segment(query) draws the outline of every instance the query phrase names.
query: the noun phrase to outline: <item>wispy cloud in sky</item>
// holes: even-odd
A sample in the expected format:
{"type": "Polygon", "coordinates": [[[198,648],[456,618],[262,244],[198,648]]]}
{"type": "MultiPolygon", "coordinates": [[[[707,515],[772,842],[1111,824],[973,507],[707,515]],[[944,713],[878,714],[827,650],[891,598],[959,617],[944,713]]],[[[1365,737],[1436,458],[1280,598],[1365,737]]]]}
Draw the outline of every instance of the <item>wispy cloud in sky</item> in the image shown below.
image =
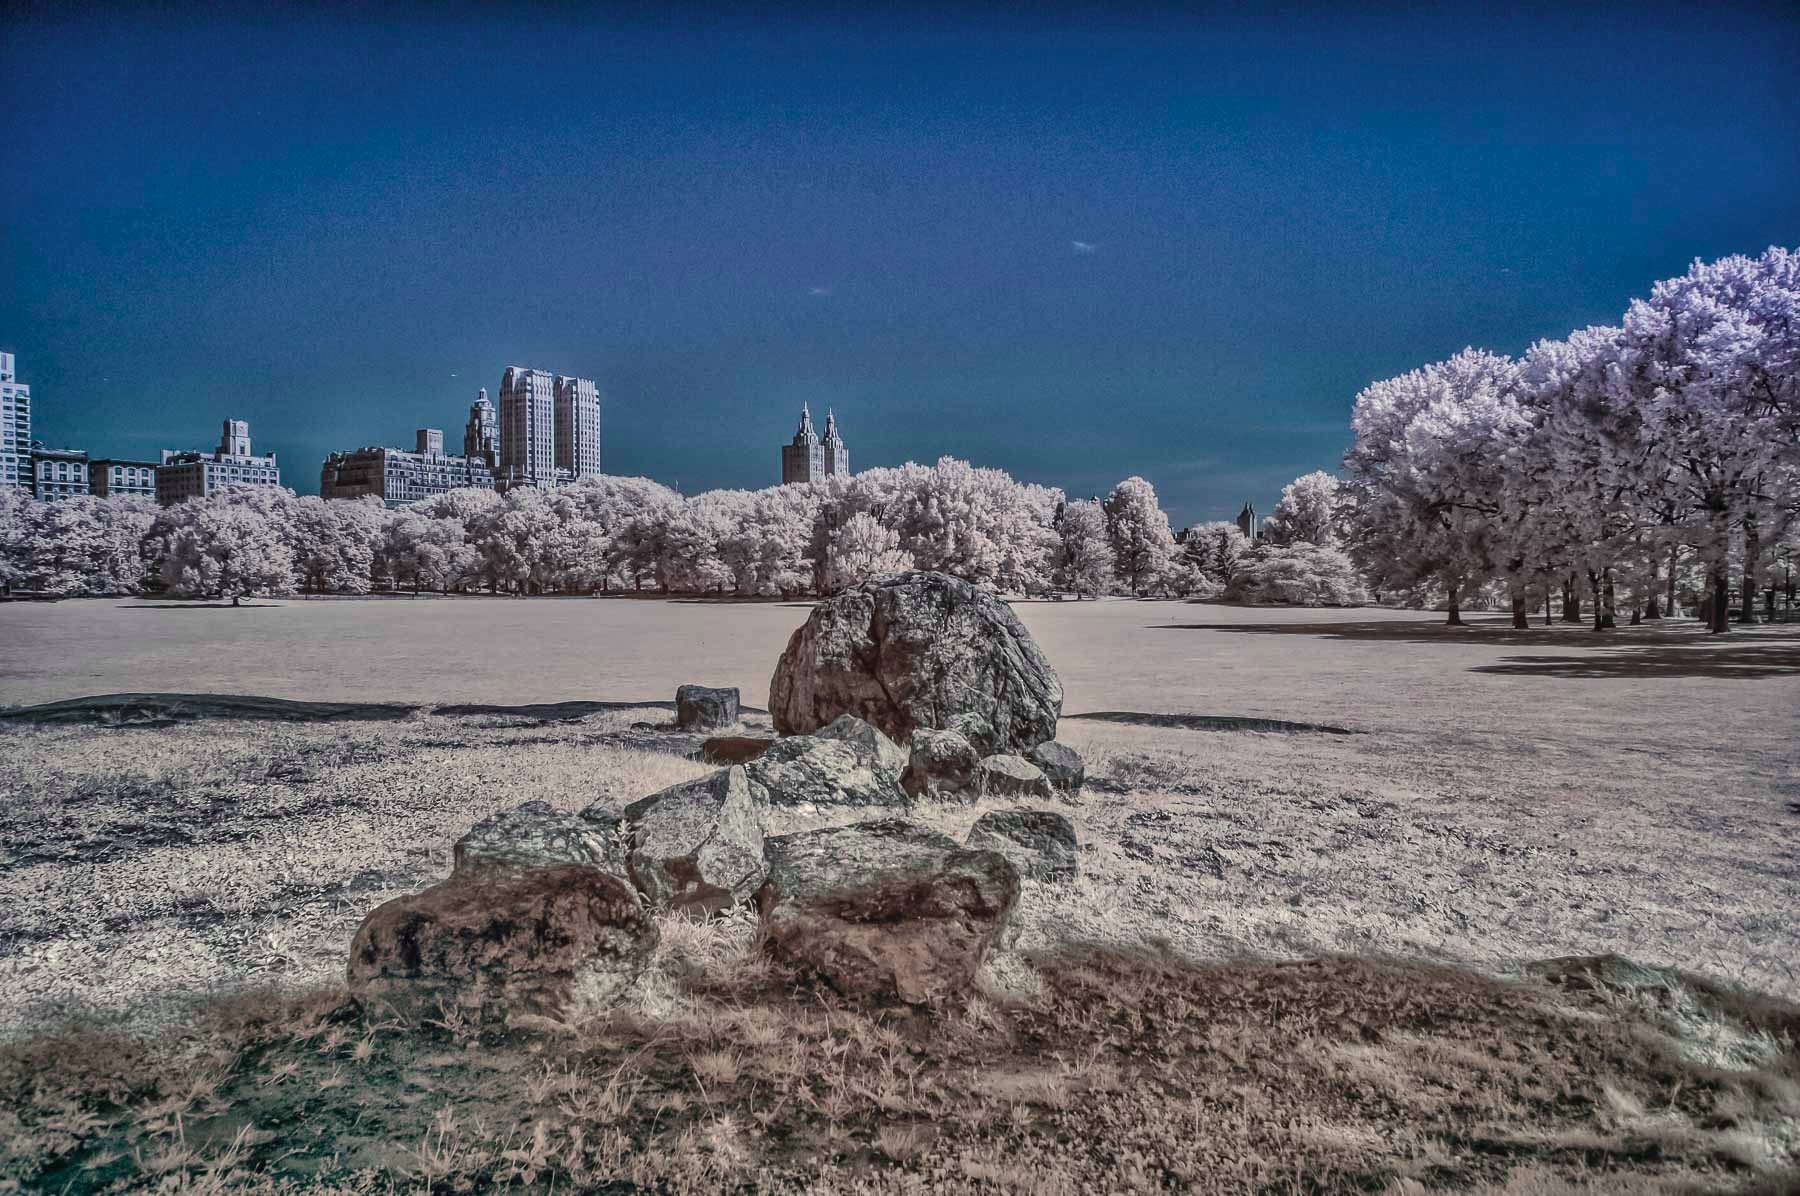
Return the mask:
{"type": "Polygon", "coordinates": [[[1071,240],[1069,244],[1076,254],[1092,254],[1096,252],[1098,248],[1098,244],[1081,240],[1071,240]]]}
{"type": "Polygon", "coordinates": [[[833,294],[833,290],[830,286],[822,285],[814,285],[809,288],[809,295],[817,297],[827,297],[833,294]]]}

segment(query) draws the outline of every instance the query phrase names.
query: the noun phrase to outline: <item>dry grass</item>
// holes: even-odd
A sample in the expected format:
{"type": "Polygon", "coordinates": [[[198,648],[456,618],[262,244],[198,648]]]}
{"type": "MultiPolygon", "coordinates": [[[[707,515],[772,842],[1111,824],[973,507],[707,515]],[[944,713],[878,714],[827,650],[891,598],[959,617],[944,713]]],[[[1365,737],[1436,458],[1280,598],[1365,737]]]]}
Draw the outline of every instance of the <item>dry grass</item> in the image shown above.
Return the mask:
{"type": "Polygon", "coordinates": [[[1036,996],[991,996],[932,1013],[860,1012],[772,968],[731,930],[685,938],[659,967],[678,1004],[665,1010],[628,1009],[549,1040],[481,1039],[463,1030],[364,1024],[335,987],[213,1002],[178,1032],[141,1037],[81,1029],[0,1047],[0,1172],[36,1190],[104,1190],[164,1182],[173,1190],[477,1191],[493,1186],[620,1191],[1419,1192],[1451,1189],[1507,1193],[1727,1190],[1776,1181],[1799,1161],[1800,1063],[1791,1040],[1755,1067],[1714,1068],[1691,1058],[1665,1022],[1617,990],[1490,981],[1459,970],[1361,960],[1197,964],[1154,953],[1090,949],[1035,956],[1036,996]]]}

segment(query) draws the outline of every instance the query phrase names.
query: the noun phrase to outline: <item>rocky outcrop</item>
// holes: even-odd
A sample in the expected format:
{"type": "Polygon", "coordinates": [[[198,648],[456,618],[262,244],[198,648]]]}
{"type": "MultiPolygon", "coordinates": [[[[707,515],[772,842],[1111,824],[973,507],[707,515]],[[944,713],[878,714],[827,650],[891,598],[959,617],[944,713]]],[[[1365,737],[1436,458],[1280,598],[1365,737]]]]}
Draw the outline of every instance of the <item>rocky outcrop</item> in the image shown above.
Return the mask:
{"type": "Polygon", "coordinates": [[[685,731],[708,731],[731,727],[739,721],[739,690],[735,688],[715,688],[696,685],[684,685],[678,688],[676,698],[676,728],[685,731]]]}
{"type": "Polygon", "coordinates": [[[1085,766],[1082,757],[1072,749],[1057,741],[1051,741],[1035,746],[1025,757],[1040,769],[1049,781],[1053,789],[1066,795],[1077,794],[1085,780],[1085,766]]]}
{"type": "Polygon", "coordinates": [[[453,846],[453,870],[459,872],[474,868],[498,868],[517,872],[569,864],[589,865],[623,878],[626,874],[622,843],[608,823],[560,811],[541,799],[498,813],[478,823],[453,846]]]}
{"type": "Polygon", "coordinates": [[[388,902],[367,915],[353,940],[347,972],[351,992],[372,1016],[398,1016],[416,1024],[452,1020],[526,1027],[541,1021],[570,1022],[604,1011],[622,995],[644,968],[658,939],[655,927],[624,882],[588,866],[572,864],[519,872],[504,868],[471,868],[419,893],[388,902]]]}
{"type": "Polygon", "coordinates": [[[1075,880],[1079,872],[1079,845],[1073,825],[1068,818],[1056,812],[1037,810],[1006,810],[987,813],[978,818],[965,843],[972,850],[995,851],[1006,857],[1023,878],[1055,882],[1075,880]]]}
{"type": "Polygon", "coordinates": [[[818,605],[789,641],[771,683],[771,710],[776,730],[784,734],[807,734],[847,713],[860,717],[900,744],[909,744],[918,728],[958,731],[982,754],[1022,752],[1053,738],[1063,696],[1059,680],[1035,642],[1005,602],[992,593],[942,573],[915,571],[864,584],[818,605]]]}
{"type": "Polygon", "coordinates": [[[980,792],[977,776],[980,757],[968,740],[954,731],[941,731],[922,728],[914,731],[908,764],[902,776],[903,787],[909,795],[937,800],[964,801],[974,800],[980,792]]]}
{"type": "Polygon", "coordinates": [[[966,991],[991,947],[1002,933],[1020,892],[1018,874],[998,852],[964,849],[945,836],[903,820],[891,819],[772,838],[767,841],[768,876],[756,897],[770,951],[778,957],[815,974],[843,995],[869,1000],[928,1004],[966,991]]]}
{"type": "MultiPolygon", "coordinates": [[[[698,913],[711,913],[748,899],[763,879],[764,803],[752,787],[743,765],[667,789],[628,805],[621,814],[630,841],[626,862],[632,882],[652,905],[698,913]]],[[[605,817],[605,811],[594,811],[596,817],[605,817]]]]}
{"type": "Polygon", "coordinates": [[[759,798],[772,807],[818,810],[866,808],[876,812],[905,809],[910,802],[892,765],[898,749],[891,756],[877,746],[854,737],[792,736],[777,740],[760,757],[744,767],[759,798]]]}
{"type": "Polygon", "coordinates": [[[1007,798],[1050,799],[1054,795],[1049,780],[1040,769],[1022,756],[1006,754],[988,756],[981,760],[976,772],[978,788],[984,796],[1007,798]]]}

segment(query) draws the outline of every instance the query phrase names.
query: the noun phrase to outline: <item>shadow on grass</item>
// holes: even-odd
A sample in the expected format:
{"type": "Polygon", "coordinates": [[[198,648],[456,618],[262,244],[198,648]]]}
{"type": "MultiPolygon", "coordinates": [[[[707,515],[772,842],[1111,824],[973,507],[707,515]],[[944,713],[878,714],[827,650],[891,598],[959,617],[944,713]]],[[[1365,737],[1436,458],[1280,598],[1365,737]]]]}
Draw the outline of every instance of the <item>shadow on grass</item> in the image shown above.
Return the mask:
{"type": "Polygon", "coordinates": [[[1340,726],[1250,717],[1115,711],[1063,714],[1064,719],[1093,721],[1164,728],[1209,731],[1292,733],[1320,733],[1340,735],[1351,735],[1360,733],[1340,726]]]}
{"type": "Polygon", "coordinates": [[[1753,679],[1800,674],[1800,627],[1743,627],[1715,637],[1693,622],[1660,626],[1621,627],[1601,634],[1575,624],[1515,630],[1505,618],[1472,620],[1463,627],[1407,621],[1367,621],[1253,624],[1235,623],[1158,625],[1155,629],[1266,635],[1301,635],[1340,640],[1445,646],[1548,647],[1582,651],[1580,655],[1521,655],[1471,667],[1470,671],[1499,675],[1564,677],[1574,679],[1707,677],[1753,679]]]}

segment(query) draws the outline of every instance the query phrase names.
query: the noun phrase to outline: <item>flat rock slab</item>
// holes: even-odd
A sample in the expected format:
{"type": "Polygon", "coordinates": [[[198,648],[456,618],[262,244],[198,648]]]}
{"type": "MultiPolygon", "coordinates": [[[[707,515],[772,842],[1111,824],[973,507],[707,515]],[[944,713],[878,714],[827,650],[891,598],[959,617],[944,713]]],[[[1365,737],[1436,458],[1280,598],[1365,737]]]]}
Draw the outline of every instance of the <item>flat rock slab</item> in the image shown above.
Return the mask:
{"type": "Polygon", "coordinates": [[[567,865],[521,872],[493,869],[470,869],[421,892],[386,903],[368,914],[353,940],[346,974],[352,993],[373,1017],[400,1016],[416,1024],[453,1019],[526,1028],[544,1022],[571,1022],[604,1011],[618,1000],[645,967],[658,939],[654,923],[624,882],[588,866],[567,865]]]}
{"type": "Polygon", "coordinates": [[[453,846],[453,869],[457,872],[480,868],[491,868],[518,872],[574,864],[598,868],[623,879],[627,876],[623,838],[607,823],[558,810],[541,799],[501,812],[478,823],[453,846]]]}
{"type": "Polygon", "coordinates": [[[1054,811],[1030,810],[1006,810],[987,813],[980,817],[971,829],[966,845],[972,850],[992,850],[1004,855],[1023,878],[1054,882],[1075,880],[1079,872],[1079,846],[1074,826],[1067,817],[1054,811]]]}
{"type": "Polygon", "coordinates": [[[976,778],[980,792],[985,796],[1008,798],[1024,798],[1049,799],[1054,795],[1049,778],[1035,764],[1021,756],[1001,754],[983,758],[977,767],[976,778]]]}
{"type": "Polygon", "coordinates": [[[956,732],[920,728],[914,732],[907,766],[902,777],[903,788],[912,796],[944,800],[972,801],[980,796],[978,776],[980,757],[968,740],[956,732]]]}
{"type": "Polygon", "coordinates": [[[0,709],[0,719],[37,723],[77,723],[110,726],[165,726],[205,719],[249,720],[291,722],[382,721],[406,719],[422,708],[414,705],[389,703],[316,702],[244,695],[152,693],[122,693],[78,698],[38,705],[0,709]]]}
{"type": "Polygon", "coordinates": [[[981,962],[1004,931],[1019,894],[1019,875],[998,852],[964,849],[944,835],[901,819],[890,819],[772,838],[764,844],[769,875],[756,896],[770,952],[814,973],[843,995],[879,1002],[932,1003],[969,991],[981,962]]]}
{"type": "Polygon", "coordinates": [[[900,774],[891,767],[892,759],[871,745],[851,738],[826,738],[815,736],[791,736],[779,739],[745,767],[760,797],[770,806],[802,809],[867,808],[874,811],[907,809],[911,801],[900,783],[900,774]]]}
{"type": "Polygon", "coordinates": [[[1317,733],[1345,735],[1362,733],[1339,726],[1259,718],[1120,711],[1101,711],[1062,716],[1067,719],[1193,730],[1286,733],[1317,733]]]}
{"type": "Polygon", "coordinates": [[[777,740],[775,736],[719,736],[709,738],[702,742],[692,757],[700,762],[721,766],[747,763],[758,758],[777,740]]]}

